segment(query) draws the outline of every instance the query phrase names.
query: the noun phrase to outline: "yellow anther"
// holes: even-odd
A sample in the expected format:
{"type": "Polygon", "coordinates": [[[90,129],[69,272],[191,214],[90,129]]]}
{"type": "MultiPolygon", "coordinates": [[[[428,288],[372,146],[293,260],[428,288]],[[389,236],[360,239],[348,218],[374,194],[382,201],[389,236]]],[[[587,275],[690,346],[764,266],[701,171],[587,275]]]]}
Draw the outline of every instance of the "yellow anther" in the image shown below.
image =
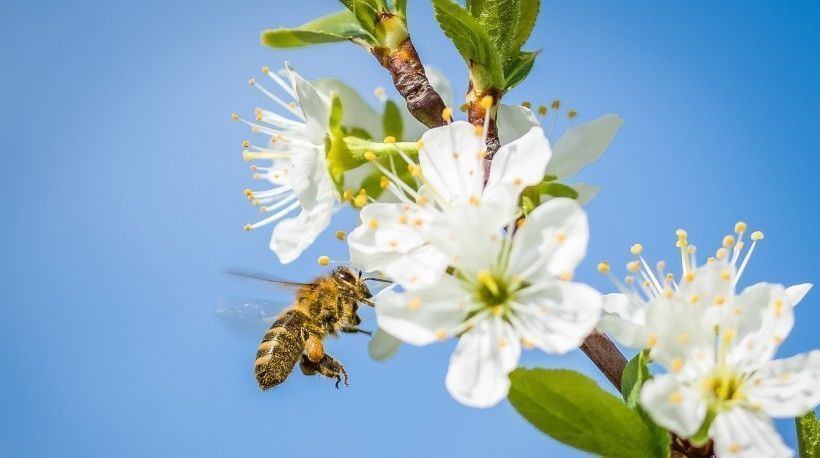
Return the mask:
{"type": "Polygon", "coordinates": [[[421,227],[423,224],[423,220],[420,218],[416,218],[413,223],[417,227],[421,227]]]}
{"type": "Polygon", "coordinates": [[[530,350],[528,349],[533,349],[535,346],[534,342],[529,339],[525,337],[521,339],[521,343],[523,347],[524,348],[530,350]]]}
{"type": "Polygon", "coordinates": [[[250,141],[246,140],[245,139],[242,143],[242,147],[244,148],[248,148],[250,145],[250,141]]]}
{"type": "Polygon", "coordinates": [[[261,70],[262,72],[266,74],[270,72],[270,70],[268,66],[263,66],[261,70]]]}
{"type": "Polygon", "coordinates": [[[352,191],[348,190],[344,190],[342,198],[343,198],[343,201],[350,201],[353,197],[352,191]]]}
{"type": "MultiPolygon", "coordinates": [[[[662,295],[666,298],[672,298],[674,294],[673,290],[667,286],[668,287],[665,287],[662,293],[662,295]]],[[[648,281],[644,283],[649,283],[648,281]]],[[[646,285],[647,287],[650,285],[646,285]]]]}
{"type": "Polygon", "coordinates": [[[638,261],[634,261],[627,263],[626,268],[631,272],[636,272],[640,270],[640,262],[638,261]]]}
{"type": "Polygon", "coordinates": [[[599,263],[597,267],[598,271],[602,273],[606,273],[610,272],[610,266],[608,262],[604,261],[603,261],[599,263]]]}
{"type": "Polygon", "coordinates": [[[764,238],[764,233],[760,231],[756,231],[751,234],[751,239],[754,241],[760,240],[764,238]]]}
{"type": "Polygon", "coordinates": [[[418,140],[415,145],[417,150],[421,150],[423,148],[424,144],[425,143],[421,140],[418,140]]]}
{"type": "Polygon", "coordinates": [[[231,115],[231,119],[235,121],[239,120],[240,119],[237,113],[232,113],[231,115]]]}
{"type": "Polygon", "coordinates": [[[669,402],[674,405],[678,405],[682,403],[683,399],[683,397],[681,393],[677,391],[673,391],[669,396],[669,402]]]}
{"type": "Polygon", "coordinates": [[[719,295],[715,297],[714,302],[715,304],[720,306],[725,304],[726,300],[725,296],[719,295]]]}
{"type": "Polygon", "coordinates": [[[649,335],[646,341],[646,346],[650,348],[655,346],[658,342],[658,339],[656,335],[652,334],[650,335],[649,335]]]}
{"type": "Polygon", "coordinates": [[[741,233],[746,231],[747,229],[747,224],[744,222],[740,221],[736,223],[734,227],[734,231],[737,233],[741,233]]]}
{"type": "MultiPolygon", "coordinates": [[[[255,206],[259,206],[261,203],[262,202],[258,199],[252,199],[251,202],[252,205],[255,206]]],[[[262,207],[263,209],[266,207],[262,207]]]]}
{"type": "Polygon", "coordinates": [[[247,188],[243,190],[243,192],[247,197],[252,198],[253,196],[253,192],[251,189],[247,188]]]}
{"type": "Polygon", "coordinates": [[[561,103],[559,99],[554,99],[551,104],[551,108],[554,109],[560,109],[560,105],[561,103]]]}
{"type": "Polygon", "coordinates": [[[520,105],[523,107],[530,109],[531,107],[531,102],[529,101],[523,101],[520,105]]]}
{"type": "Polygon", "coordinates": [[[447,337],[447,332],[444,330],[438,330],[436,334],[436,339],[440,341],[445,340],[447,337]]]}
{"type": "Polygon", "coordinates": [[[255,85],[256,82],[254,78],[252,78],[248,80],[248,84],[251,86],[255,85]]]}
{"type": "Polygon", "coordinates": [[[664,261],[658,261],[656,264],[656,268],[660,271],[664,270],[666,266],[666,265],[664,261]]]}
{"type": "Polygon", "coordinates": [[[364,154],[364,158],[369,161],[372,161],[376,159],[377,158],[376,154],[372,151],[366,151],[364,154]]]}
{"type": "Polygon", "coordinates": [[[558,279],[564,281],[568,281],[572,280],[573,276],[573,274],[574,273],[566,271],[568,272],[562,272],[562,273],[558,275],[558,279]]]}
{"type": "Polygon", "coordinates": [[[354,207],[361,208],[368,204],[368,197],[366,193],[365,192],[360,192],[353,200],[354,207]]]}
{"type": "Polygon", "coordinates": [[[736,316],[740,316],[742,313],[742,308],[738,306],[737,306],[733,308],[732,313],[736,316]]]}
{"type": "Polygon", "coordinates": [[[697,247],[693,245],[689,245],[687,249],[688,254],[691,254],[689,255],[696,253],[697,247]]]}
{"type": "Polygon", "coordinates": [[[685,333],[681,333],[677,336],[677,340],[683,345],[684,345],[688,344],[690,340],[690,336],[685,333]]]}
{"type": "Polygon", "coordinates": [[[637,255],[636,256],[641,254],[643,250],[643,246],[641,244],[637,243],[631,246],[630,251],[633,255],[637,255]]]}
{"type": "Polygon", "coordinates": [[[497,340],[497,344],[498,348],[503,348],[507,346],[507,342],[506,339],[502,338],[500,338],[497,340]]]}
{"type": "Polygon", "coordinates": [[[772,339],[773,342],[778,345],[782,343],[783,339],[781,336],[777,335],[775,335],[772,339]]]}
{"type": "Polygon", "coordinates": [[[684,361],[680,358],[676,358],[671,361],[671,365],[670,368],[672,372],[679,372],[683,369],[684,363],[684,361]]]}
{"type": "Polygon", "coordinates": [[[479,206],[481,202],[479,197],[475,196],[471,196],[469,199],[469,203],[474,206],[479,206]]]}
{"type": "Polygon", "coordinates": [[[504,307],[500,305],[496,305],[491,308],[491,312],[494,316],[498,316],[497,317],[502,315],[504,311],[504,307]]]}
{"type": "Polygon", "coordinates": [[[246,231],[251,231],[253,228],[251,224],[247,224],[243,226],[243,229],[246,231]]]}
{"type": "Polygon", "coordinates": [[[481,107],[486,110],[493,106],[494,102],[494,98],[490,95],[485,95],[485,96],[481,98],[480,103],[481,107]]]}
{"type": "Polygon", "coordinates": [[[727,270],[725,270],[721,272],[720,276],[721,280],[728,281],[732,279],[732,275],[731,271],[727,270]]]}
{"type": "Polygon", "coordinates": [[[565,241],[566,239],[566,234],[563,232],[558,232],[555,236],[555,240],[560,243],[565,241]]]}
{"type": "Polygon", "coordinates": [[[679,239],[680,240],[684,240],[686,239],[688,234],[687,233],[686,231],[682,229],[678,229],[677,231],[676,229],[676,235],[679,239]]]}
{"type": "Polygon", "coordinates": [[[626,284],[631,285],[634,281],[634,277],[632,276],[626,276],[624,280],[626,284]]]}
{"type": "Polygon", "coordinates": [[[539,115],[544,116],[547,114],[548,110],[547,106],[542,105],[538,107],[538,111],[539,115]]]}
{"type": "Polygon", "coordinates": [[[259,173],[256,173],[252,174],[252,179],[255,180],[260,180],[264,178],[264,175],[259,173]]]}
{"type": "Polygon", "coordinates": [[[407,214],[401,214],[398,220],[400,224],[407,224],[409,219],[407,214]]]}
{"type": "Polygon", "coordinates": [[[691,271],[684,274],[684,280],[687,282],[691,282],[694,280],[695,276],[695,274],[691,271]]]}
{"type": "Polygon", "coordinates": [[[368,221],[368,227],[373,230],[374,230],[378,229],[379,225],[378,219],[372,218],[368,221]]]}
{"type": "Polygon", "coordinates": [[[578,112],[576,110],[572,109],[570,109],[567,113],[567,118],[571,120],[578,116],[578,112]]]}
{"type": "Polygon", "coordinates": [[[429,198],[425,195],[419,195],[416,200],[417,204],[423,206],[425,206],[428,202],[429,204],[429,198]]]}
{"type": "Polygon", "coordinates": [[[715,256],[716,258],[721,260],[725,258],[726,257],[728,253],[726,249],[727,248],[720,247],[716,252],[715,256]]]}
{"type": "Polygon", "coordinates": [[[246,162],[252,161],[253,159],[253,155],[250,151],[246,150],[244,150],[242,154],[243,160],[246,162]]]}
{"type": "Polygon", "coordinates": [[[695,304],[698,302],[699,302],[700,298],[697,294],[690,296],[690,303],[695,304]]]}
{"type": "Polygon", "coordinates": [[[725,344],[731,343],[735,336],[735,331],[732,329],[725,329],[723,332],[722,338],[725,344]]]}
{"type": "Polygon", "coordinates": [[[389,186],[390,183],[388,178],[385,176],[381,176],[380,179],[379,184],[380,188],[385,189],[389,186]]]}
{"type": "Polygon", "coordinates": [[[731,454],[736,455],[740,453],[741,449],[740,445],[736,443],[732,443],[728,448],[728,452],[731,454]]]}
{"type": "Polygon", "coordinates": [[[329,265],[330,261],[330,258],[327,256],[321,256],[317,259],[317,263],[322,266],[325,266],[329,265]]]}
{"type": "Polygon", "coordinates": [[[516,223],[516,228],[519,229],[524,226],[525,226],[526,222],[526,219],[524,218],[520,218],[516,220],[515,225],[516,223]]]}
{"type": "Polygon", "coordinates": [[[408,308],[411,310],[417,310],[421,305],[421,300],[418,298],[412,298],[408,303],[408,308]]]}
{"type": "Polygon", "coordinates": [[[407,165],[407,169],[410,174],[415,177],[417,177],[421,176],[421,170],[420,166],[411,163],[407,165]]]}
{"type": "Polygon", "coordinates": [[[453,109],[449,107],[445,107],[442,111],[441,115],[443,120],[448,123],[452,118],[453,109]]]}
{"type": "Polygon", "coordinates": [[[707,264],[714,264],[716,260],[714,257],[708,257],[707,260],[707,264]]]}
{"type": "Polygon", "coordinates": [[[722,243],[725,248],[729,248],[733,246],[735,242],[735,240],[734,236],[730,235],[726,235],[723,239],[722,243]]]}
{"type": "Polygon", "coordinates": [[[482,137],[484,132],[484,128],[483,125],[475,125],[474,128],[475,135],[482,137]]]}
{"type": "Polygon", "coordinates": [[[781,316],[784,303],[782,299],[776,299],[773,303],[774,311],[776,316],[781,316]]]}
{"type": "Polygon", "coordinates": [[[665,279],[670,282],[674,280],[674,274],[672,273],[668,273],[667,275],[666,273],[665,279]]]}
{"type": "Polygon", "coordinates": [[[390,240],[388,243],[389,247],[392,248],[396,248],[398,245],[398,241],[394,240],[390,240]]]}
{"type": "Polygon", "coordinates": [[[396,142],[396,138],[393,136],[386,136],[383,141],[383,142],[388,144],[392,144],[396,142]]]}
{"type": "Polygon", "coordinates": [[[342,241],[345,240],[346,236],[346,232],[340,230],[335,232],[335,236],[338,240],[342,241]]]}

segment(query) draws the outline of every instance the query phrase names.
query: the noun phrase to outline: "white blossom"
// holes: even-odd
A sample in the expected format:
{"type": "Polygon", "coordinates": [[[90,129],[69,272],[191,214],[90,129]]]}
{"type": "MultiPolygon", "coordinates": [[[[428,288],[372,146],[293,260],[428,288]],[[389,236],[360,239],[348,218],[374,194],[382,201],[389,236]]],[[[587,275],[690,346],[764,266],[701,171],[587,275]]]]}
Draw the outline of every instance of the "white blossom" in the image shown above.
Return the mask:
{"type": "MultiPolygon", "coordinates": [[[[741,261],[746,223],[736,224],[736,234],[726,236],[717,252],[703,266],[697,267],[694,247],[688,245],[686,231],[678,230],[683,275],[677,280],[664,272],[665,265],[660,262],[654,272],[641,254],[644,247],[636,243],[631,249],[637,260],[628,263],[627,270],[640,277],[629,276],[622,282],[612,277],[623,293],[606,296],[600,327],[628,346],[650,349],[649,356],[668,371],[646,382],[642,389],[640,403],[656,422],[682,437],[713,438],[718,456],[760,457],[791,456],[792,452],[783,442],[772,425],[771,418],[796,417],[814,408],[820,401],[820,351],[816,350],[784,359],[772,359],[794,324],[793,308],[805,295],[812,286],[805,283],[787,288],[777,284],[757,283],[736,294],[735,288],[762,233],[751,234],[752,244],[741,261]]],[[[600,270],[609,273],[609,264],[601,263],[600,270]]]]}
{"type": "Polygon", "coordinates": [[[407,343],[423,345],[450,337],[458,337],[458,345],[451,358],[446,380],[446,388],[457,401],[473,407],[490,407],[506,397],[509,387],[508,373],[517,366],[521,348],[538,348],[545,352],[560,354],[576,348],[593,328],[600,315],[601,298],[598,292],[588,286],[570,281],[572,273],[585,254],[588,237],[587,218],[581,206],[571,199],[554,199],[538,207],[528,215],[523,225],[511,236],[518,212],[505,201],[458,202],[431,216],[430,223],[423,226],[424,237],[442,256],[451,273],[436,276],[423,286],[404,284],[405,292],[390,289],[381,292],[374,298],[379,328],[407,343]]]}
{"type": "Polygon", "coordinates": [[[368,126],[374,135],[381,135],[380,118],[351,88],[335,80],[322,80],[311,84],[288,66],[283,78],[266,67],[262,71],[270,77],[284,95],[280,98],[254,79],[248,82],[279,106],[278,112],[257,108],[255,122],[246,121],[234,113],[233,118],[247,124],[253,132],[267,136],[265,146],[252,146],[250,141],[243,142],[245,160],[268,163],[251,167],[254,179],[269,182],[273,188],[262,190],[245,190],[247,197],[266,217],[256,223],[244,225],[247,231],[270,224],[275,224],[269,246],[283,264],[293,261],[310,245],[329,224],[332,215],[338,209],[340,197],[329,174],[324,141],[328,134],[331,101],[333,96],[339,96],[344,107],[345,125],[355,127],[368,126]]]}

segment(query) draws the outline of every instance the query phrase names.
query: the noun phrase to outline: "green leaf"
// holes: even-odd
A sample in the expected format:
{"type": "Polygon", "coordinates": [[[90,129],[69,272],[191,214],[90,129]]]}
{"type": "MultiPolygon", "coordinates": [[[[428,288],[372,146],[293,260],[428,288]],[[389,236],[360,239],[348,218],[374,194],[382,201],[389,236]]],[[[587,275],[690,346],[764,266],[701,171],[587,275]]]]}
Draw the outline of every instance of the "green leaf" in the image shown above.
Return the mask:
{"type": "Polygon", "coordinates": [[[370,36],[360,25],[351,12],[345,10],[321,17],[295,28],[265,29],[261,34],[261,41],[264,45],[275,48],[290,48],[307,46],[318,44],[344,41],[356,38],[371,40],[370,36]]]}
{"type": "Polygon", "coordinates": [[[329,134],[326,138],[326,156],[328,164],[328,169],[335,185],[340,194],[343,192],[344,184],[344,172],[355,168],[365,163],[365,160],[356,160],[347,145],[344,139],[345,132],[341,125],[343,112],[341,100],[339,96],[334,94],[332,98],[329,121],[329,134]]]}
{"type": "Polygon", "coordinates": [[[592,380],[574,371],[518,368],[509,375],[512,383],[508,397],[514,408],[526,419],[541,431],[566,444],[584,451],[608,457],[656,457],[656,446],[652,433],[637,413],[627,407],[622,401],[603,390],[592,380]]]}
{"type": "Polygon", "coordinates": [[[644,350],[640,352],[628,362],[623,372],[621,382],[621,391],[625,401],[630,408],[634,408],[638,406],[639,396],[640,391],[644,382],[652,378],[648,368],[648,353],[644,350]]]}
{"type": "Polygon", "coordinates": [[[470,67],[471,75],[474,84],[478,85],[479,90],[492,87],[499,88],[504,88],[504,76],[499,55],[492,43],[484,27],[465,9],[451,0],[433,0],[436,19],[447,37],[451,39],[458,51],[470,67]]]}
{"type": "Polygon", "coordinates": [[[799,454],[800,458],[816,458],[820,457],[820,422],[812,410],[802,416],[795,419],[796,423],[799,454]]]}
{"type": "Polygon", "coordinates": [[[670,452],[670,444],[671,438],[669,433],[664,429],[656,424],[643,410],[639,405],[639,399],[640,391],[644,383],[652,377],[648,367],[649,359],[648,352],[645,350],[640,352],[628,362],[622,375],[621,386],[621,391],[628,407],[636,411],[652,433],[656,449],[656,456],[668,456],[670,452]]]}
{"type": "Polygon", "coordinates": [[[526,42],[529,38],[535,25],[540,8],[540,0],[520,0],[520,12],[516,26],[515,35],[512,44],[511,49],[520,49],[526,42]]]}
{"type": "Polygon", "coordinates": [[[376,26],[378,22],[379,12],[379,7],[378,2],[371,0],[353,0],[353,12],[361,27],[371,34],[375,34],[376,26]]]}
{"type": "Polygon", "coordinates": [[[564,197],[574,199],[578,198],[578,192],[571,187],[567,185],[561,183],[555,182],[542,183],[537,186],[539,186],[539,190],[541,194],[545,194],[554,197],[564,197]]]}
{"type": "Polygon", "coordinates": [[[520,72],[522,66],[528,70],[522,75],[515,75],[519,79],[513,84],[507,83],[507,87],[511,88],[522,80],[531,67],[535,56],[533,55],[529,61],[521,62],[521,47],[525,44],[533,29],[540,7],[540,0],[494,0],[492,1],[472,1],[467,4],[469,13],[477,19],[488,35],[502,62],[505,78],[510,79],[513,69],[520,72]]]}
{"type": "Polygon", "coordinates": [[[385,105],[385,108],[382,119],[382,125],[385,136],[392,136],[399,140],[403,140],[403,122],[401,112],[397,104],[393,100],[388,100],[385,105]]]}
{"type": "Polygon", "coordinates": [[[524,80],[530,72],[534,64],[536,58],[540,53],[540,51],[534,51],[530,52],[520,52],[517,58],[509,62],[505,68],[505,85],[504,92],[508,91],[524,80]]]}
{"type": "Polygon", "coordinates": [[[407,0],[395,0],[394,5],[394,11],[398,12],[400,15],[406,18],[407,14],[407,0]]]}

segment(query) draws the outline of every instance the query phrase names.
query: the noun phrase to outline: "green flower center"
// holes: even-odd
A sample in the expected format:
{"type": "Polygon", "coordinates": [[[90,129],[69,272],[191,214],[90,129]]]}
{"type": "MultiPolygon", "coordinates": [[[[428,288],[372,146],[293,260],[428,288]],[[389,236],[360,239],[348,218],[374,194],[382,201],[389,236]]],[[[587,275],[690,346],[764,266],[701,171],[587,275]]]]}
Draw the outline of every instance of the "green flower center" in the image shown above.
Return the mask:
{"type": "Polygon", "coordinates": [[[713,406],[718,409],[746,399],[746,396],[743,389],[744,378],[740,375],[736,373],[728,371],[720,371],[712,374],[703,380],[703,387],[707,399],[710,399],[713,406]]]}

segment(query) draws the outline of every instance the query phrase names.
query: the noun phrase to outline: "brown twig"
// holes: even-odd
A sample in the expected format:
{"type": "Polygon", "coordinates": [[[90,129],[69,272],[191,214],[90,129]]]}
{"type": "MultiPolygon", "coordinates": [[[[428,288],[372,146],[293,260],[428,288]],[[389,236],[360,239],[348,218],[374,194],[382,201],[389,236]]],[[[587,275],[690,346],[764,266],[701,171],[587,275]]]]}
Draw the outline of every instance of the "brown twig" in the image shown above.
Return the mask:
{"type": "Polygon", "coordinates": [[[621,378],[627,362],[626,358],[623,355],[608,336],[594,329],[593,332],[585,339],[580,348],[604,374],[611,383],[619,390],[621,389],[621,378]]]}
{"type": "Polygon", "coordinates": [[[379,62],[391,75],[395,87],[405,100],[409,111],[417,119],[426,126],[430,128],[442,126],[446,123],[442,115],[446,106],[441,97],[430,84],[418,54],[411,40],[407,38],[397,49],[392,50],[382,47],[373,47],[373,53],[379,62]]]}

